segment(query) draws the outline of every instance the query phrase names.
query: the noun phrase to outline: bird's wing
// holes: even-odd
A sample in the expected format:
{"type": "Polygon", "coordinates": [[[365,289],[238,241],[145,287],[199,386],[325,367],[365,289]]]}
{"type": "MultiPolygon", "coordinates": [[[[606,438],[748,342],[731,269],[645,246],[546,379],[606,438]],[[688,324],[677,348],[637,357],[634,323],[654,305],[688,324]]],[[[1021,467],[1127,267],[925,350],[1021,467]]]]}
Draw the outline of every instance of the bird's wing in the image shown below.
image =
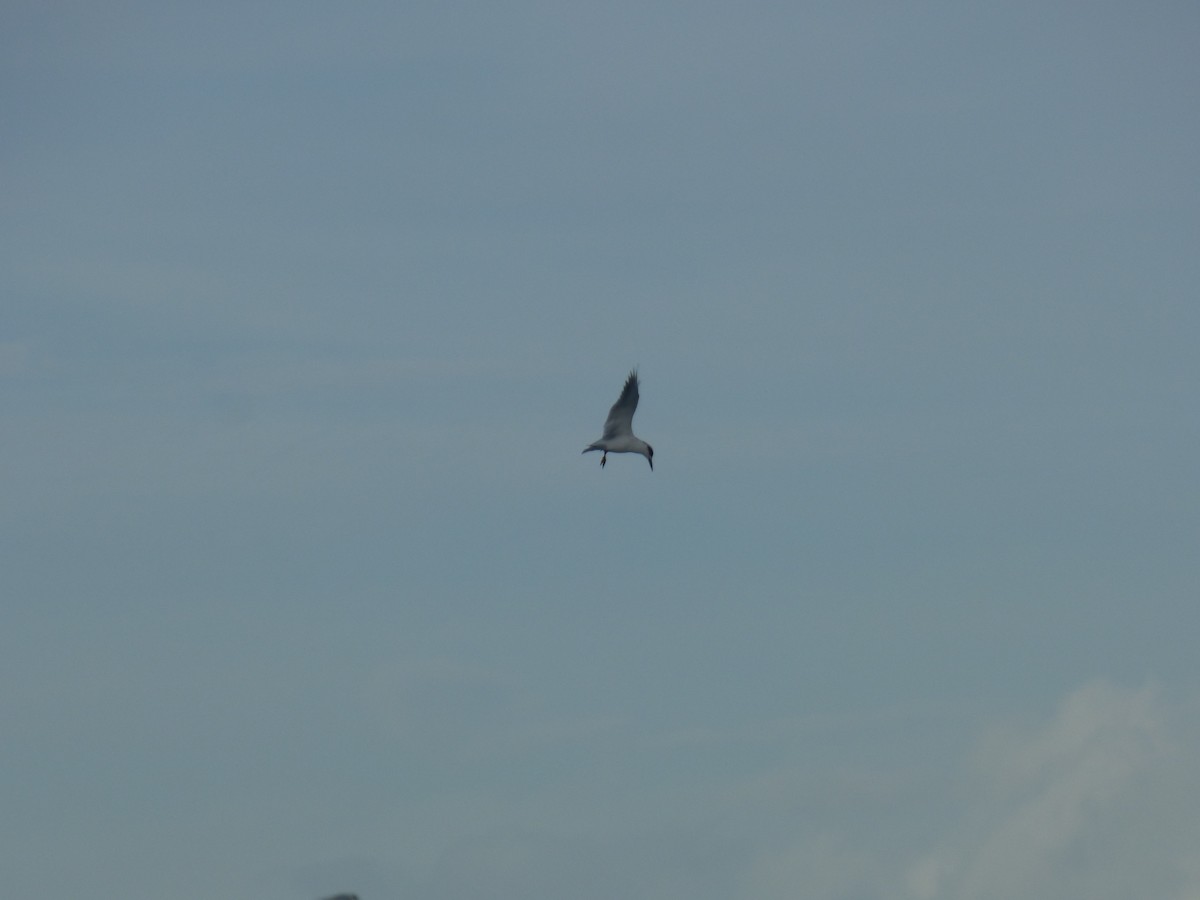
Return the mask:
{"type": "Polygon", "coordinates": [[[639,401],[639,384],[636,370],[632,370],[624,385],[621,395],[611,408],[605,423],[603,438],[608,439],[624,435],[632,435],[632,420],[639,401]]]}

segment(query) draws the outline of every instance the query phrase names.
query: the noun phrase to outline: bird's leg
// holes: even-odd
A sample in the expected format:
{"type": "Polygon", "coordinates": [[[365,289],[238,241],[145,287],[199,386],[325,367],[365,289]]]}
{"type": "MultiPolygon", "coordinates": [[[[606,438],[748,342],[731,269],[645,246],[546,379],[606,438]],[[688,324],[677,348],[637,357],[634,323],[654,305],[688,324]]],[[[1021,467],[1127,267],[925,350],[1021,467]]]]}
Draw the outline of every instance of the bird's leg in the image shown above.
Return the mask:
{"type": "Polygon", "coordinates": [[[600,464],[602,468],[606,465],[607,452],[605,451],[602,455],[600,464]]]}

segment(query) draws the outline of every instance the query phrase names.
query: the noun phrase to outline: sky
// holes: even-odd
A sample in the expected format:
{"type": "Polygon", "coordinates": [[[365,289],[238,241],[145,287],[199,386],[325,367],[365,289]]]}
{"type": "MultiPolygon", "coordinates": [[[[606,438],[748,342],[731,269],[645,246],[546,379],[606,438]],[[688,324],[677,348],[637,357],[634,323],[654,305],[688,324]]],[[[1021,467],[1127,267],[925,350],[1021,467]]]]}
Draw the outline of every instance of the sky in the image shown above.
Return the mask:
{"type": "Polygon", "coordinates": [[[310,900],[350,891],[367,900],[638,898],[705,900],[1198,900],[1200,896],[1200,402],[1199,9],[1188,3],[676,3],[104,3],[13,1],[0,11],[0,485],[0,891],[7,896],[310,900]],[[634,365],[643,380],[635,428],[656,457],[582,455],[634,365]]]}

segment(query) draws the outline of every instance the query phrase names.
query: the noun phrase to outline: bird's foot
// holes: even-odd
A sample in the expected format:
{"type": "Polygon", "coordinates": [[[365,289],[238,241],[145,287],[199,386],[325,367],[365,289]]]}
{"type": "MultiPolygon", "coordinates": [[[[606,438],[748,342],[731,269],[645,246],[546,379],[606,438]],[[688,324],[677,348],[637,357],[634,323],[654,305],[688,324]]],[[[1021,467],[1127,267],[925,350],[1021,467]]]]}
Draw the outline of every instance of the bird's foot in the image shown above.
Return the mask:
{"type": "Polygon", "coordinates": [[[605,466],[606,462],[607,455],[606,453],[601,456],[600,464],[602,468],[605,466]]]}

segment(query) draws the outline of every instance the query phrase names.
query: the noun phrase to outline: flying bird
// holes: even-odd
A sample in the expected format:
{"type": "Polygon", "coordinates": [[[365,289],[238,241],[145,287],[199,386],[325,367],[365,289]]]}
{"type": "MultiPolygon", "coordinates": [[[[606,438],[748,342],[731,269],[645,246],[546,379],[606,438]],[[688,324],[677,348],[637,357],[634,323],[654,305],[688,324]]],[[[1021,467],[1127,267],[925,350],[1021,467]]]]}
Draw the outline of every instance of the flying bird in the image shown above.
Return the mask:
{"type": "Polygon", "coordinates": [[[649,444],[634,435],[632,431],[632,420],[639,401],[639,383],[636,369],[633,369],[627,378],[620,396],[611,408],[606,419],[602,438],[589,445],[583,452],[602,451],[601,468],[605,466],[607,453],[640,453],[646,457],[652,470],[654,450],[649,444]]]}

